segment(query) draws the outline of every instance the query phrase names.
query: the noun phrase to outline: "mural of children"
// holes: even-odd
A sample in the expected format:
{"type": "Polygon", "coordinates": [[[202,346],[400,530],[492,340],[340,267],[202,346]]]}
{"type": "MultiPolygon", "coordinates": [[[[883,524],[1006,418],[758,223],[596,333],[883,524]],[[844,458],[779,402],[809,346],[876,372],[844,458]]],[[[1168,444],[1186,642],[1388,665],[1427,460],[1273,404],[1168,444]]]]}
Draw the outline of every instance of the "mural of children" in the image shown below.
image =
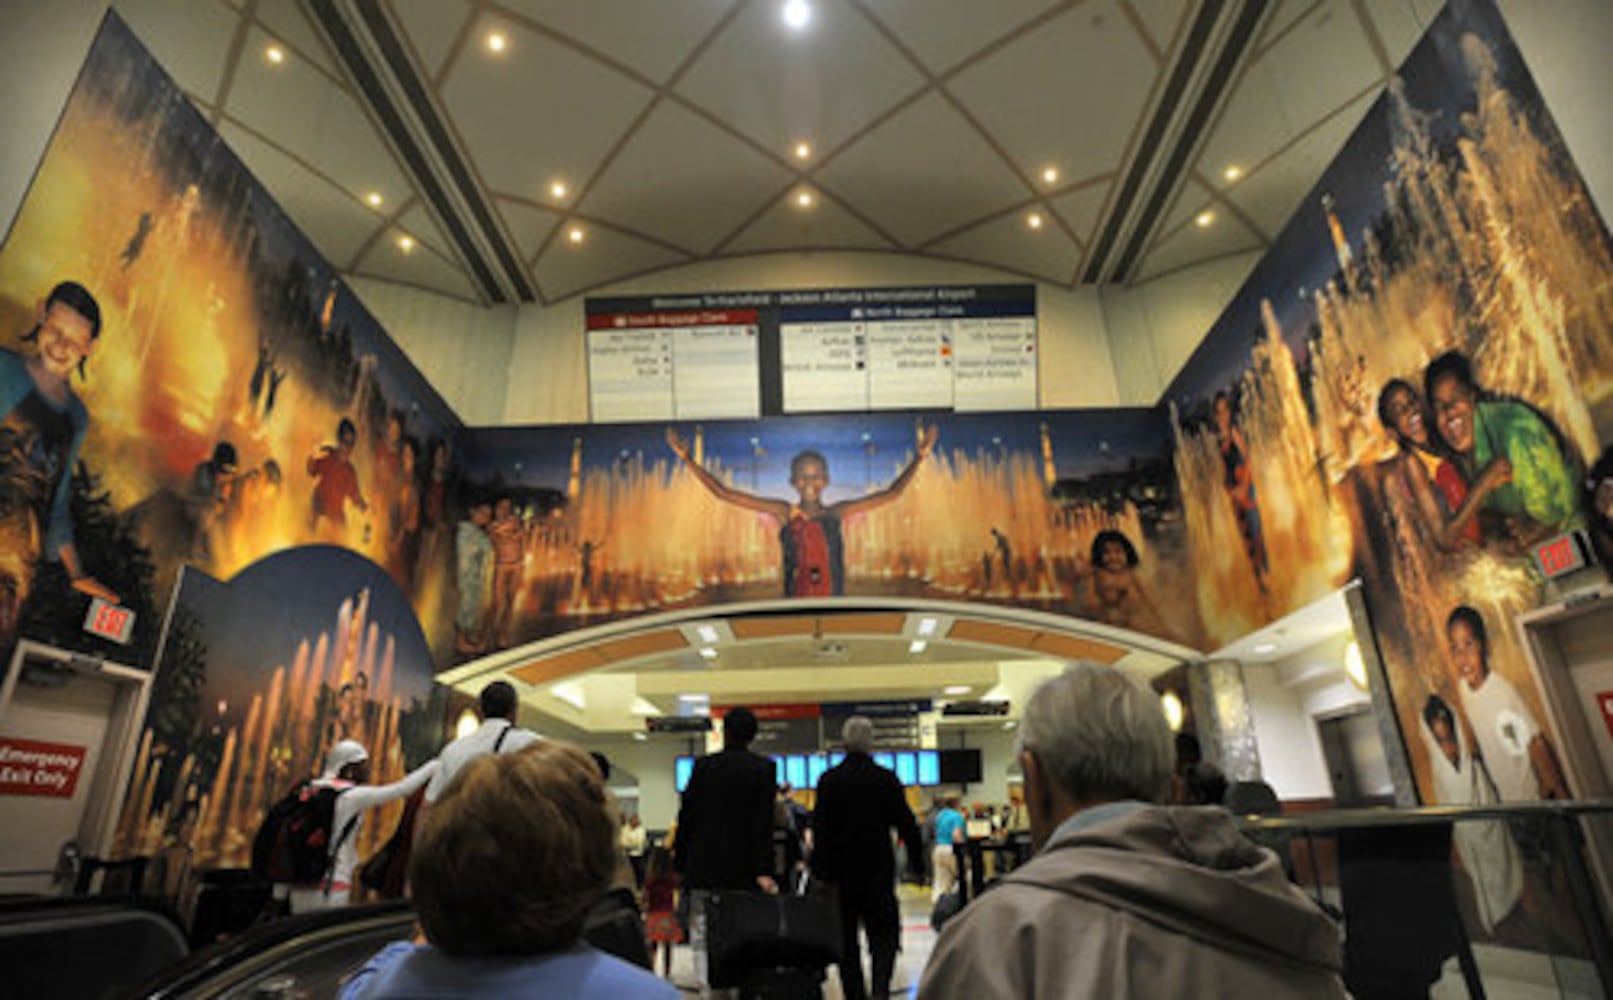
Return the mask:
{"type": "Polygon", "coordinates": [[[1477,545],[1483,541],[1478,519],[1481,504],[1490,493],[1510,480],[1511,466],[1503,459],[1490,464],[1471,487],[1440,442],[1431,435],[1431,422],[1425,402],[1412,384],[1397,378],[1386,383],[1378,398],[1378,416],[1402,451],[1387,463],[1405,487],[1428,537],[1442,550],[1449,551],[1465,545],[1477,545]]]}
{"type": "Polygon", "coordinates": [[[580,593],[584,595],[591,595],[594,577],[593,572],[593,557],[605,543],[601,541],[585,540],[575,547],[579,559],[578,579],[578,588],[580,593]]]}
{"type": "Polygon", "coordinates": [[[426,483],[421,498],[421,527],[419,548],[424,557],[416,563],[416,588],[423,586],[426,569],[440,559],[447,561],[443,551],[450,536],[447,501],[452,462],[450,446],[442,439],[432,445],[430,466],[426,483]]]}
{"type": "Polygon", "coordinates": [[[391,497],[390,514],[391,531],[388,540],[388,569],[395,581],[406,591],[410,589],[420,550],[422,507],[417,478],[419,442],[411,436],[406,436],[400,441],[398,479],[391,497]]]}
{"type": "Polygon", "coordinates": [[[385,423],[382,438],[375,444],[372,459],[371,492],[381,503],[387,522],[383,527],[383,538],[392,539],[395,530],[397,512],[395,498],[400,483],[402,458],[401,453],[404,431],[402,415],[396,411],[389,411],[385,423]]]}
{"type": "Polygon", "coordinates": [[[871,511],[898,499],[936,443],[937,428],[933,425],[923,428],[914,458],[885,490],[825,506],[822,501],[823,490],[830,484],[826,458],[818,451],[803,451],[792,457],[790,483],[799,495],[796,502],[756,496],[727,486],[690,457],[689,445],[674,427],[666,429],[667,444],[701,484],[718,499],[772,517],[780,526],[785,596],[830,596],[844,593],[844,568],[841,526],[846,517],[871,511]]]}
{"type": "Polygon", "coordinates": [[[33,566],[40,557],[61,562],[76,590],[115,603],[118,595],[83,570],[75,544],[70,509],[71,478],[89,421],[88,411],[72,389],[69,380],[76,369],[81,377],[101,329],[100,307],[89,291],[75,282],[61,282],[41,301],[34,328],[22,338],[35,352],[27,358],[0,348],[0,499],[0,637],[9,636],[15,629],[16,617],[33,583],[33,566]]]}
{"type": "MultiPolygon", "coordinates": [[[[197,465],[193,472],[186,501],[186,508],[192,522],[193,532],[189,557],[203,566],[211,563],[213,533],[234,502],[241,480],[237,473],[238,454],[235,448],[229,441],[219,441],[209,459],[197,465]]],[[[255,476],[258,470],[250,470],[246,476],[255,476]]]]}
{"type": "Polygon", "coordinates": [[[1249,448],[1241,429],[1234,424],[1231,397],[1226,391],[1216,393],[1213,403],[1213,425],[1224,469],[1223,485],[1229,497],[1257,583],[1264,594],[1269,566],[1259,509],[1249,462],[1249,448]]]}
{"type": "Polygon", "coordinates": [[[1451,665],[1465,715],[1473,729],[1478,756],[1492,778],[1500,801],[1519,801],[1570,797],[1551,743],[1514,685],[1490,671],[1488,630],[1479,612],[1466,605],[1455,608],[1447,619],[1446,632],[1451,665]]]}
{"type": "Polygon", "coordinates": [[[311,526],[322,540],[339,540],[344,533],[346,525],[345,506],[351,500],[362,512],[369,509],[361,493],[356,470],[350,458],[357,442],[357,429],[351,420],[343,417],[338,426],[337,445],[321,445],[307,461],[308,474],[316,479],[312,497],[311,526]]]}
{"type": "Polygon", "coordinates": [[[456,633],[456,650],[463,654],[474,654],[485,650],[484,629],[486,614],[485,605],[488,566],[493,554],[493,544],[486,531],[492,520],[492,505],[484,500],[473,503],[468,520],[459,523],[456,537],[457,577],[459,600],[455,621],[456,633]]]}
{"type": "MultiPolygon", "coordinates": [[[[1480,921],[1487,934],[1517,906],[1523,893],[1524,873],[1520,852],[1504,820],[1468,820],[1453,824],[1453,845],[1474,888],[1480,921]]],[[[1429,757],[1438,804],[1483,806],[1497,804],[1500,796],[1483,763],[1468,749],[1466,736],[1449,705],[1439,695],[1431,695],[1424,706],[1422,735],[1429,757]]]]}
{"type": "Polygon", "coordinates": [[[1488,398],[1476,385],[1469,359],[1454,350],[1438,356],[1425,370],[1425,390],[1440,435],[1453,452],[1470,483],[1482,479],[1493,462],[1504,461],[1510,465],[1510,478],[1487,492],[1482,507],[1504,518],[1514,541],[1526,546],[1551,535],[1582,526],[1573,461],[1565,452],[1558,434],[1537,411],[1520,401],[1488,398]]]}
{"type": "Polygon", "coordinates": [[[508,497],[500,497],[495,503],[492,520],[485,531],[493,547],[494,563],[489,628],[489,640],[499,649],[509,645],[509,629],[526,547],[528,529],[514,509],[512,500],[508,497]]]}
{"type": "Polygon", "coordinates": [[[1102,530],[1094,537],[1090,551],[1094,618],[1109,624],[1159,634],[1167,631],[1158,611],[1137,576],[1139,557],[1135,546],[1123,533],[1116,530],[1102,530]]]}

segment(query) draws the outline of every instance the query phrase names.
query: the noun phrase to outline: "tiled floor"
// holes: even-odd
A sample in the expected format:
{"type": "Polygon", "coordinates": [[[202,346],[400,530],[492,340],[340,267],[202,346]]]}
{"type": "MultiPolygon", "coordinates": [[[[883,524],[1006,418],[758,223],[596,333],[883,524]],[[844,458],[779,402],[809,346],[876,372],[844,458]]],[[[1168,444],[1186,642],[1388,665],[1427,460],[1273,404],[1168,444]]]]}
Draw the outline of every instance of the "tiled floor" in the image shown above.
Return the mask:
{"type": "MultiPolygon", "coordinates": [[[[920,976],[934,946],[936,935],[929,925],[930,903],[928,888],[903,885],[898,893],[902,916],[902,943],[892,984],[892,997],[910,997],[915,995],[920,976]]],[[[698,996],[699,992],[695,985],[692,955],[687,945],[679,945],[674,950],[671,981],[687,996],[698,996]]],[[[832,966],[827,973],[823,994],[826,1000],[844,1000],[836,969],[832,966]]],[[[862,949],[865,979],[867,975],[867,944],[862,949]]]]}

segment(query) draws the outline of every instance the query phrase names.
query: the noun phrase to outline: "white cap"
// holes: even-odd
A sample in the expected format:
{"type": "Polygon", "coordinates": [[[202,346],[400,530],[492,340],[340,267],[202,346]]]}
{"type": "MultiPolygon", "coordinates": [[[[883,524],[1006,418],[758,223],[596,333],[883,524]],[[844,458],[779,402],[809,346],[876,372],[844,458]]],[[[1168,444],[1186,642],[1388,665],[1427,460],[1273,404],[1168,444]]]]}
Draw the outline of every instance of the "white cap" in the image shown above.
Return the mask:
{"type": "Polygon", "coordinates": [[[367,761],[369,756],[364,746],[355,740],[345,739],[333,745],[326,755],[324,777],[335,778],[346,765],[367,761]]]}

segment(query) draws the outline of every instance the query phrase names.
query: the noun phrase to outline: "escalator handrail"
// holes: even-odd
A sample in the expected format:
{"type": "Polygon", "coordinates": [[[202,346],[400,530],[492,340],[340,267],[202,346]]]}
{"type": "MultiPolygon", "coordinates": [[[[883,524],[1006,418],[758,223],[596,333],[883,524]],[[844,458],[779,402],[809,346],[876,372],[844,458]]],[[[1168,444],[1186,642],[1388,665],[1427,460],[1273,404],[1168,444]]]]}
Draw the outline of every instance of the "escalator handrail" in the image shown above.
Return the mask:
{"type": "Polygon", "coordinates": [[[388,901],[353,906],[269,921],[253,927],[231,939],[202,948],[188,958],[129,991],[128,995],[156,1000],[182,997],[204,987],[210,995],[247,980],[294,951],[325,940],[394,927],[404,936],[415,921],[413,907],[406,901],[388,901]]]}

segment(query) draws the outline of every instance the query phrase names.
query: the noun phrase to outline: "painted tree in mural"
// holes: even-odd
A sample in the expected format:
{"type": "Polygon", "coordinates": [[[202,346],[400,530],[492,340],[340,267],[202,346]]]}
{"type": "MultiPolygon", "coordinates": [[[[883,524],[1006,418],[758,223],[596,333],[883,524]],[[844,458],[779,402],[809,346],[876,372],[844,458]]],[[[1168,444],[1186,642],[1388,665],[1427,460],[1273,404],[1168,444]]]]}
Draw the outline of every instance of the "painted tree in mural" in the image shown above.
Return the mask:
{"type": "MultiPolygon", "coordinates": [[[[168,802],[176,790],[179,769],[176,765],[191,749],[200,728],[201,701],[207,682],[207,646],[203,639],[201,622],[196,613],[183,603],[177,603],[164,644],[161,669],[156,672],[147,721],[155,754],[160,754],[164,761],[154,797],[156,803],[168,802]]],[[[216,757],[211,764],[216,769],[216,757]]]]}

